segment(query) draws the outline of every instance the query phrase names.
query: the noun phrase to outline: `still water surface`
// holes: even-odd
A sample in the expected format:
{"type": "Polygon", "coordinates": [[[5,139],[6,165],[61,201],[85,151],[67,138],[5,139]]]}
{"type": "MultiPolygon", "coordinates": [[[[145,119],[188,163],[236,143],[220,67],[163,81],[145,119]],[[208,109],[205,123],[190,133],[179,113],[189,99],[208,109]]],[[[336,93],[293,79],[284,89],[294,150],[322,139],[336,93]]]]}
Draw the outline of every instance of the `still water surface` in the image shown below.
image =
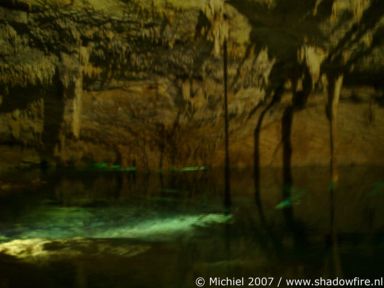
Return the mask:
{"type": "Polygon", "coordinates": [[[259,193],[256,193],[251,170],[232,171],[231,206],[225,207],[222,174],[214,171],[160,174],[137,174],[132,173],[64,170],[51,172],[25,171],[6,177],[12,183],[36,183],[38,178],[39,185],[20,186],[0,195],[0,287],[109,287],[195,287],[195,278],[200,277],[278,277],[291,278],[339,277],[350,278],[357,277],[376,278],[384,275],[384,169],[376,167],[349,167],[340,169],[340,181],[334,194],[329,192],[328,171],[323,168],[302,168],[293,170],[293,186],[289,188],[288,197],[279,169],[262,170],[259,193]]]}

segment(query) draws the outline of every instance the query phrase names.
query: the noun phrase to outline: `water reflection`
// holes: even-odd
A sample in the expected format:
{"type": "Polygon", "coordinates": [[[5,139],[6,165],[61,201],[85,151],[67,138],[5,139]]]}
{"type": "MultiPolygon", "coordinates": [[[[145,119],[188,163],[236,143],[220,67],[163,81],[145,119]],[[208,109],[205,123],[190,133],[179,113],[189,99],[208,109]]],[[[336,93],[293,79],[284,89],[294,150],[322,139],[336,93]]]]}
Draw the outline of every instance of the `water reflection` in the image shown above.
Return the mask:
{"type": "Polygon", "coordinates": [[[340,257],[340,253],[338,239],[337,225],[336,218],[336,207],[335,198],[336,190],[334,186],[335,185],[331,185],[329,192],[330,196],[330,228],[329,239],[328,239],[330,246],[329,251],[330,249],[330,256],[329,265],[330,269],[329,274],[329,278],[342,277],[342,266],[340,257]]]}
{"type": "Polygon", "coordinates": [[[224,184],[221,172],[209,172],[162,174],[139,174],[135,175],[111,172],[106,173],[67,171],[45,175],[47,184],[32,193],[27,190],[1,197],[0,251],[0,277],[4,283],[16,283],[11,287],[26,287],[17,275],[39,274],[44,280],[38,287],[154,287],[195,287],[193,280],[199,276],[233,277],[238,276],[331,277],[380,276],[384,262],[384,217],[382,207],[384,203],[384,192],[381,186],[384,176],[381,169],[365,167],[340,169],[340,180],[337,191],[328,191],[328,170],[319,168],[303,169],[292,169],[292,183],[289,200],[290,213],[285,213],[282,196],[284,181],[280,170],[261,170],[256,204],[252,171],[232,171],[231,188],[231,214],[226,216],[223,201],[224,184]],[[45,256],[37,261],[36,252],[45,256]]]}

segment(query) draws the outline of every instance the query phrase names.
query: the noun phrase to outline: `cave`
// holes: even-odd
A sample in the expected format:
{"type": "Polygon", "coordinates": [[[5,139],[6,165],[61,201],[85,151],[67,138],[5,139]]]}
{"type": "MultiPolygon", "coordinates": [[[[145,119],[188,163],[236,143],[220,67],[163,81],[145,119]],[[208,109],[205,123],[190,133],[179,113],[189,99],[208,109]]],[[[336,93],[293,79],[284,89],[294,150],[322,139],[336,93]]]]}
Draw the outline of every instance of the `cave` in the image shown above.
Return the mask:
{"type": "Polygon", "coordinates": [[[384,18],[384,0],[1,0],[0,5],[0,288],[53,287],[64,288],[177,287],[299,287],[303,286],[332,287],[383,287],[384,247],[384,18]]]}

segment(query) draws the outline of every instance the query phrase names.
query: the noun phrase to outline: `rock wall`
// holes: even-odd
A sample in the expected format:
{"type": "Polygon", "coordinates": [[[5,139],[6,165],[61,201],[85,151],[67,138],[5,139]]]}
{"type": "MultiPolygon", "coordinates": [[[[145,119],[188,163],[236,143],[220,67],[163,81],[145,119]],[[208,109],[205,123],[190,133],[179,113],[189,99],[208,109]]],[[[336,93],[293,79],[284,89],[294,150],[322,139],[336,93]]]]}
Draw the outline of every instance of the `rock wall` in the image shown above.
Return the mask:
{"type": "Polygon", "coordinates": [[[339,164],[383,165],[384,96],[382,79],[384,52],[382,41],[384,4],[379,1],[306,1],[266,1],[248,0],[223,2],[219,0],[171,1],[67,0],[15,1],[5,0],[0,5],[0,166],[6,167],[44,162],[75,164],[94,162],[118,163],[123,166],[134,165],[141,169],[161,169],[194,165],[221,166],[224,158],[223,111],[223,41],[228,42],[229,108],[231,165],[251,168],[257,155],[260,165],[281,166],[288,146],[292,165],[327,165],[329,161],[329,123],[326,111],[333,75],[343,74],[345,79],[339,106],[337,150],[339,164]],[[292,125],[287,125],[286,110],[292,111],[292,125]]]}

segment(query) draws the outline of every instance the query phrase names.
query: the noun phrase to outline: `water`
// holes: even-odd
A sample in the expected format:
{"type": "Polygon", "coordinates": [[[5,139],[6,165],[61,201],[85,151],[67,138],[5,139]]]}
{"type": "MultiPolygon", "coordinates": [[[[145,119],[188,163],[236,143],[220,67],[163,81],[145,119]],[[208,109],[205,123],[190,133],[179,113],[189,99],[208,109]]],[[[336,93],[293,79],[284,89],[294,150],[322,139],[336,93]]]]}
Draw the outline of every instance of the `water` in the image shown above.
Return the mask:
{"type": "Polygon", "coordinates": [[[188,171],[165,174],[136,174],[131,172],[62,170],[42,173],[38,171],[24,171],[1,177],[13,185],[3,185],[0,196],[0,287],[195,287],[196,277],[240,277],[327,278],[382,277],[384,264],[384,169],[377,167],[349,167],[340,169],[340,181],[335,192],[330,195],[327,169],[307,168],[293,169],[293,184],[288,193],[279,169],[266,169],[261,172],[260,192],[256,193],[251,170],[232,171],[231,207],[224,207],[222,173],[215,171],[188,171]]]}

